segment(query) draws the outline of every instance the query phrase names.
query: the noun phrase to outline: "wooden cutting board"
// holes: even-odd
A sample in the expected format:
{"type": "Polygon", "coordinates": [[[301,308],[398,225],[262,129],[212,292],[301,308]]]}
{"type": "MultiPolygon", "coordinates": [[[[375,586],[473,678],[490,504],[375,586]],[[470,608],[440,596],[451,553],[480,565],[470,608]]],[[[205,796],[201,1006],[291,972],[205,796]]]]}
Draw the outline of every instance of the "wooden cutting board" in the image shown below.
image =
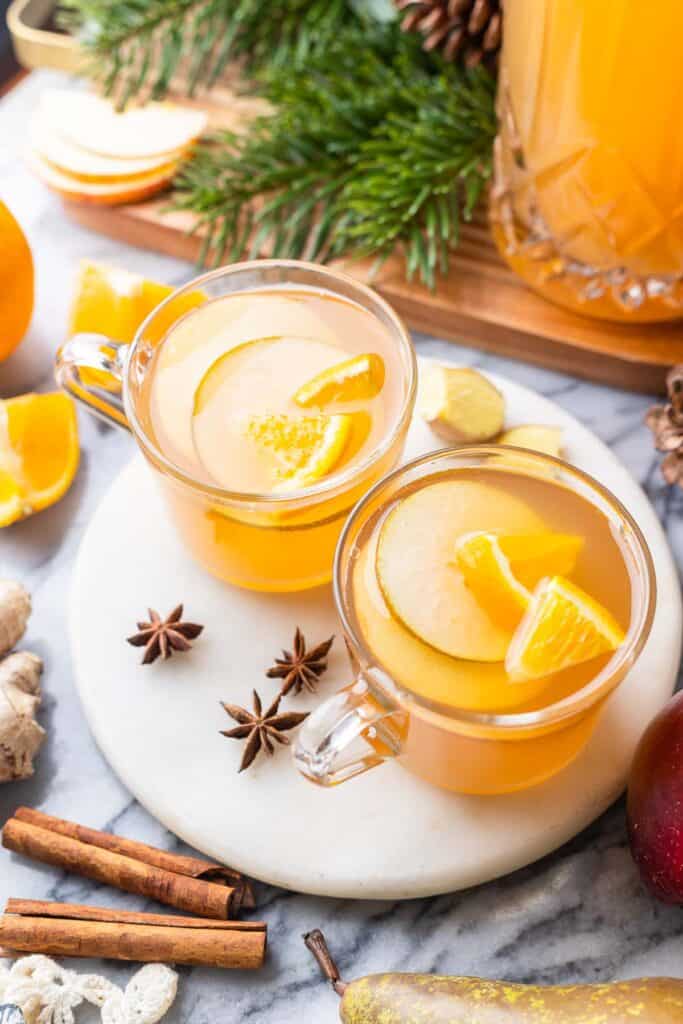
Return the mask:
{"type": "MultiPolygon", "coordinates": [[[[440,280],[434,293],[417,282],[406,282],[402,258],[391,258],[373,278],[371,261],[348,261],[338,265],[357,278],[371,283],[396,308],[411,328],[512,358],[523,360],[597,382],[639,392],[663,392],[666,369],[676,362],[683,362],[683,322],[653,326],[611,324],[570,313],[536,295],[502,262],[492,241],[484,215],[463,229],[461,243],[454,255],[448,277],[440,280]]],[[[190,214],[164,212],[169,199],[163,198],[128,206],[98,207],[64,203],[69,216],[81,225],[124,242],[192,262],[197,262],[202,236],[187,234],[194,222],[190,214]]],[[[212,92],[210,105],[202,99],[201,106],[209,112],[212,127],[244,128],[260,105],[259,101],[236,97],[228,88],[212,92]]]]}

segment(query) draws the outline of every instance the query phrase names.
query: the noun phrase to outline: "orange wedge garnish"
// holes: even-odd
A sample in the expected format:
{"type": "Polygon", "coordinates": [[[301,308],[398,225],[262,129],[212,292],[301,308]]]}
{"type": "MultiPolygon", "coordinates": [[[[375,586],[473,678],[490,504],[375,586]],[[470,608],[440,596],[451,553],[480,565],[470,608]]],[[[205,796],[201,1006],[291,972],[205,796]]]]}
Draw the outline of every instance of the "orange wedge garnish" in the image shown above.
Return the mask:
{"type": "Polygon", "coordinates": [[[0,402],[0,526],[4,526],[50,506],[60,499],[68,489],[77,471],[79,459],[78,429],[74,401],[65,394],[59,392],[47,394],[29,394],[0,402]]]}

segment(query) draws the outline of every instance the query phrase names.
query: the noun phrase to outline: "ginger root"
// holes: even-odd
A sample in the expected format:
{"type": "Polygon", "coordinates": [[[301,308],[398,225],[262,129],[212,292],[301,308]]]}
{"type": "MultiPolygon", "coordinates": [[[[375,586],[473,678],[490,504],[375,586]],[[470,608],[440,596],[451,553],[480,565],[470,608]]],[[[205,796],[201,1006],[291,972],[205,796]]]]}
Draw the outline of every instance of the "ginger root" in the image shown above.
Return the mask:
{"type": "Polygon", "coordinates": [[[521,447],[552,456],[559,457],[562,449],[562,428],[557,426],[537,425],[523,425],[508,429],[498,438],[498,443],[515,447],[521,447]]]}
{"type": "Polygon", "coordinates": [[[31,610],[30,596],[22,585],[14,581],[1,579],[0,584],[0,668],[0,783],[33,775],[33,760],[45,738],[45,731],[34,718],[41,701],[40,677],[42,670],[42,660],[34,654],[24,651],[8,654],[24,634],[31,610]]]}
{"type": "Polygon", "coordinates": [[[33,760],[46,736],[45,730],[35,721],[35,714],[41,702],[40,676],[42,671],[42,660],[32,653],[21,651],[8,655],[0,664],[0,782],[26,778],[33,774],[33,760]]]}
{"type": "Polygon", "coordinates": [[[31,611],[31,600],[28,591],[17,582],[0,578],[0,658],[13,648],[24,634],[31,611]]]}
{"type": "Polygon", "coordinates": [[[428,368],[421,378],[418,400],[418,411],[434,432],[451,444],[490,442],[503,428],[505,409],[504,397],[490,381],[476,370],[438,365],[428,368]]]}

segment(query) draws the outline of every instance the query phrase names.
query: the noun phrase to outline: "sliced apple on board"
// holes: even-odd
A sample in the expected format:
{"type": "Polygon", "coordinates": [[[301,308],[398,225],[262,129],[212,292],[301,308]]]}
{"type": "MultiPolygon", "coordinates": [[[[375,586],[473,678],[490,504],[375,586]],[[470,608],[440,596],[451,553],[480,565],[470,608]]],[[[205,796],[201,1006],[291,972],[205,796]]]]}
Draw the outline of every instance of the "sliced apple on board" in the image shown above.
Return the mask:
{"type": "Polygon", "coordinates": [[[70,201],[84,204],[99,205],[113,205],[136,202],[151,197],[169,185],[178,166],[176,165],[161,171],[157,171],[118,183],[85,182],[61,172],[34,153],[28,157],[28,164],[50,189],[70,201]]]}
{"type": "Polygon", "coordinates": [[[34,116],[29,125],[29,138],[32,149],[41,159],[58,171],[84,182],[121,184],[123,180],[133,180],[152,173],[167,170],[173,171],[186,152],[183,148],[153,157],[131,158],[120,158],[101,155],[82,148],[62,137],[49,124],[44,116],[34,116]]]}
{"type": "Polygon", "coordinates": [[[172,154],[191,145],[206,128],[207,116],[204,112],[170,103],[151,103],[119,112],[110,101],[85,91],[64,89],[51,89],[42,95],[39,112],[61,137],[75,145],[90,152],[119,159],[140,159],[172,154]]]}
{"type": "Polygon", "coordinates": [[[118,113],[110,101],[87,92],[67,89],[52,89],[43,94],[38,111],[31,122],[29,164],[47,186],[70,202],[105,205],[129,203],[149,198],[170,184],[180,164],[206,126],[207,118],[205,113],[168,103],[152,103],[118,113]]]}
{"type": "Polygon", "coordinates": [[[380,589],[391,612],[408,629],[425,643],[453,657],[486,662],[503,661],[513,632],[497,624],[488,616],[467,586],[462,574],[453,563],[454,544],[459,536],[479,530],[495,531],[504,521],[507,534],[532,534],[546,531],[542,519],[522,500],[479,481],[449,479],[430,484],[408,496],[389,512],[381,528],[377,548],[376,571],[380,589]]]}

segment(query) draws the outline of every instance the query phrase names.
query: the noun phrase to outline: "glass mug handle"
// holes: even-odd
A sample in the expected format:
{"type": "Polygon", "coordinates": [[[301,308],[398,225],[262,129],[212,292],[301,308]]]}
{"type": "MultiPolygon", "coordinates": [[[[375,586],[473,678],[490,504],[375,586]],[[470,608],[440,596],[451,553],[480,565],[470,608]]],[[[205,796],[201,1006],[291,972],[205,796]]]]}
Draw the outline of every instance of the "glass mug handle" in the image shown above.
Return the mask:
{"type": "Polygon", "coordinates": [[[106,422],[128,429],[122,398],[123,371],[128,346],[98,334],[81,333],[73,336],[58,351],[55,372],[57,383],[78,401],[106,422]]]}
{"type": "Polygon", "coordinates": [[[360,673],[354,682],[324,702],[307,717],[298,732],[293,749],[294,759],[299,771],[312,782],[327,787],[338,785],[377,766],[400,753],[406,724],[406,716],[399,706],[383,689],[379,690],[360,673]]]}

